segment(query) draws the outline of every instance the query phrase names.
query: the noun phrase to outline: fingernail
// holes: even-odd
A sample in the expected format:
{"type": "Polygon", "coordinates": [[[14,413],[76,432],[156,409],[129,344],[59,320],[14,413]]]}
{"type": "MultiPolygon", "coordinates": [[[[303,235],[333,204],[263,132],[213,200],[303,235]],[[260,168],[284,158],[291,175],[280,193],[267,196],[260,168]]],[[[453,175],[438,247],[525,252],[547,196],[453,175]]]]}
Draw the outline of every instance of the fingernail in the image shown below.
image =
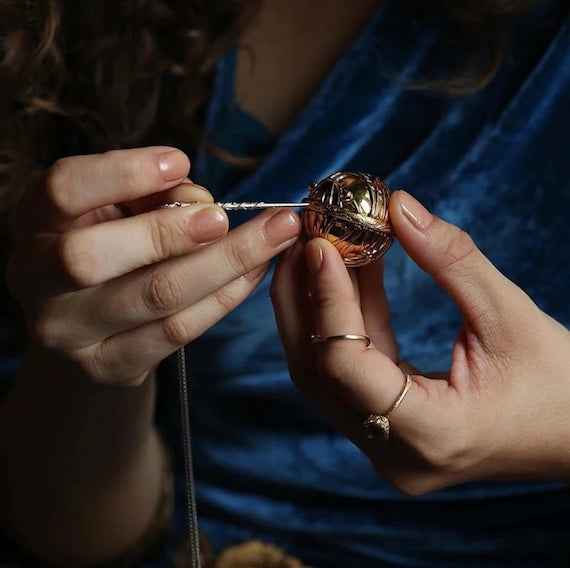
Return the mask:
{"type": "Polygon", "coordinates": [[[228,226],[228,222],[227,217],[223,211],[218,206],[209,206],[200,210],[192,215],[193,234],[194,240],[198,243],[203,243],[210,242],[221,237],[226,233],[228,226]]]}
{"type": "Polygon", "coordinates": [[[423,230],[429,226],[433,218],[432,214],[418,201],[405,191],[401,190],[399,197],[399,202],[402,213],[416,228],[423,230]]]}
{"type": "Polygon", "coordinates": [[[175,181],[184,178],[188,172],[188,159],[185,154],[177,150],[170,150],[172,151],[165,152],[158,155],[158,162],[159,168],[165,181],[175,181]]]}
{"type": "Polygon", "coordinates": [[[316,275],[320,269],[322,265],[323,259],[323,252],[321,248],[318,244],[311,240],[306,247],[306,260],[309,271],[312,276],[316,275]]]}
{"type": "Polygon", "coordinates": [[[264,227],[265,235],[266,239],[271,246],[277,246],[285,243],[298,236],[300,229],[300,224],[299,217],[294,213],[288,210],[281,210],[269,218],[264,227]]]}

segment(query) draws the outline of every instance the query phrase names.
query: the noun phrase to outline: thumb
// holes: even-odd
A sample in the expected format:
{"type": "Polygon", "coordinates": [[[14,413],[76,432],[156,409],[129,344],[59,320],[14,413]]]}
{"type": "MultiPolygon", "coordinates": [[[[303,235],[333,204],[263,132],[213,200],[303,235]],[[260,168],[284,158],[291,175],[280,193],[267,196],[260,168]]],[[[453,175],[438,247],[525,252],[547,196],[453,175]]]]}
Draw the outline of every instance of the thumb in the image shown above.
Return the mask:
{"type": "Polygon", "coordinates": [[[513,283],[500,273],[475,245],[470,236],[464,231],[432,214],[421,204],[407,192],[400,190],[393,193],[390,202],[390,218],[395,233],[402,246],[419,267],[432,276],[450,296],[463,314],[465,322],[481,339],[497,340],[495,332],[503,333],[503,323],[517,321],[521,295],[529,302],[528,297],[513,283]]]}

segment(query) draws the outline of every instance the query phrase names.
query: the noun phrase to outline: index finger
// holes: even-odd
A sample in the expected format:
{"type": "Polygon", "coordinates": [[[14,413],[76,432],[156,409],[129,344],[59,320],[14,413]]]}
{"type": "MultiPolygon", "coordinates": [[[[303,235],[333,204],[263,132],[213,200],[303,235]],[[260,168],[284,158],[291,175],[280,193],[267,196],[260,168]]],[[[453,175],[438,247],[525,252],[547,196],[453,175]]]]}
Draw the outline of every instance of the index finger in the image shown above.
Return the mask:
{"type": "Polygon", "coordinates": [[[164,145],[144,148],[111,151],[101,154],[78,156],[60,159],[45,173],[40,190],[30,197],[35,201],[33,209],[39,212],[43,220],[42,225],[54,228],[65,225],[91,211],[106,206],[122,202],[129,201],[174,187],[187,177],[190,167],[189,158],[179,150],[164,145]]]}
{"type": "Polygon", "coordinates": [[[519,336],[521,323],[519,318],[521,305],[530,303],[528,296],[498,270],[492,264],[477,247],[469,235],[455,226],[433,215],[408,193],[401,190],[393,194],[390,201],[390,212],[392,225],[402,246],[418,266],[433,277],[451,297],[480,341],[494,351],[497,345],[507,345],[510,338],[519,336]]]}

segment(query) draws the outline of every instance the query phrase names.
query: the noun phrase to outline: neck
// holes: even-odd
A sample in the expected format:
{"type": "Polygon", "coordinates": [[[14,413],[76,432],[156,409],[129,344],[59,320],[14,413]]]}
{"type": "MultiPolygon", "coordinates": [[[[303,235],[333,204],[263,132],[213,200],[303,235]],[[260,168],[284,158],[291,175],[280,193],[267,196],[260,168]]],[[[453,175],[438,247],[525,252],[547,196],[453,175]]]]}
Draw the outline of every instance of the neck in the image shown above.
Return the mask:
{"type": "Polygon", "coordinates": [[[246,47],[239,52],[235,88],[237,101],[244,110],[257,117],[268,129],[277,134],[285,128],[315,92],[334,65],[379,7],[379,0],[314,0],[310,2],[303,0],[265,0],[257,16],[245,30],[240,39],[240,45],[246,47]]]}

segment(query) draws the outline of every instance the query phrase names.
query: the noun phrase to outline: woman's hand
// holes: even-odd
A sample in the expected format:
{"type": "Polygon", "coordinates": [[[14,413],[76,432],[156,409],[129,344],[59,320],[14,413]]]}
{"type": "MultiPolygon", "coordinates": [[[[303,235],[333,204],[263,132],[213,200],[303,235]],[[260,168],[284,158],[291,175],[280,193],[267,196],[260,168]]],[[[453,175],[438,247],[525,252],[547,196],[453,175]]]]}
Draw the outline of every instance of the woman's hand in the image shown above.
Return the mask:
{"type": "Polygon", "coordinates": [[[291,211],[267,211],[229,233],[225,212],[214,204],[210,193],[187,180],[189,161],[182,152],[162,146],[67,158],[56,163],[24,198],[19,213],[20,238],[9,267],[9,286],[24,310],[32,340],[18,377],[0,408],[0,523],[23,549],[52,565],[86,565],[109,562],[142,538],[153,519],[162,496],[164,456],[153,422],[155,394],[154,368],[163,358],[200,335],[244,299],[264,277],[270,258],[293,243],[299,232],[299,220],[291,211]],[[158,210],[160,204],[175,201],[196,202],[189,206],[158,210]],[[135,388],[114,388],[115,385],[139,386],[135,388]]]}
{"type": "MultiPolygon", "coordinates": [[[[497,271],[464,232],[432,215],[406,192],[397,191],[390,200],[390,215],[395,234],[410,257],[448,292],[463,315],[463,324],[453,349],[450,373],[430,378],[405,362],[398,363],[398,345],[390,324],[388,305],[383,288],[381,262],[348,272],[334,246],[318,238],[308,243],[304,254],[300,243],[279,263],[271,289],[277,320],[288,358],[292,379],[312,400],[331,422],[367,455],[379,473],[405,494],[417,495],[466,481],[515,478],[568,480],[570,476],[570,332],[538,308],[523,291],[497,271]],[[385,414],[401,392],[408,372],[414,381],[402,402],[390,418],[391,436],[387,442],[367,439],[362,423],[370,414],[385,414]],[[344,340],[310,344],[311,332],[325,337],[344,334],[366,334],[373,340],[368,350],[364,342],[344,340]]],[[[438,309],[427,304],[424,309],[438,309]]]]}
{"type": "Polygon", "coordinates": [[[210,193],[188,181],[189,161],[182,152],[166,147],[152,147],[61,159],[45,174],[41,185],[28,193],[19,212],[21,230],[19,244],[9,266],[9,286],[24,310],[34,345],[60,354],[77,364],[94,381],[107,384],[140,385],[158,362],[178,348],[196,338],[247,297],[266,273],[269,259],[293,243],[299,233],[299,221],[290,211],[266,212],[229,233],[226,212],[214,205],[210,193]],[[197,203],[188,207],[157,209],[160,204],[177,200],[197,203]]]}

